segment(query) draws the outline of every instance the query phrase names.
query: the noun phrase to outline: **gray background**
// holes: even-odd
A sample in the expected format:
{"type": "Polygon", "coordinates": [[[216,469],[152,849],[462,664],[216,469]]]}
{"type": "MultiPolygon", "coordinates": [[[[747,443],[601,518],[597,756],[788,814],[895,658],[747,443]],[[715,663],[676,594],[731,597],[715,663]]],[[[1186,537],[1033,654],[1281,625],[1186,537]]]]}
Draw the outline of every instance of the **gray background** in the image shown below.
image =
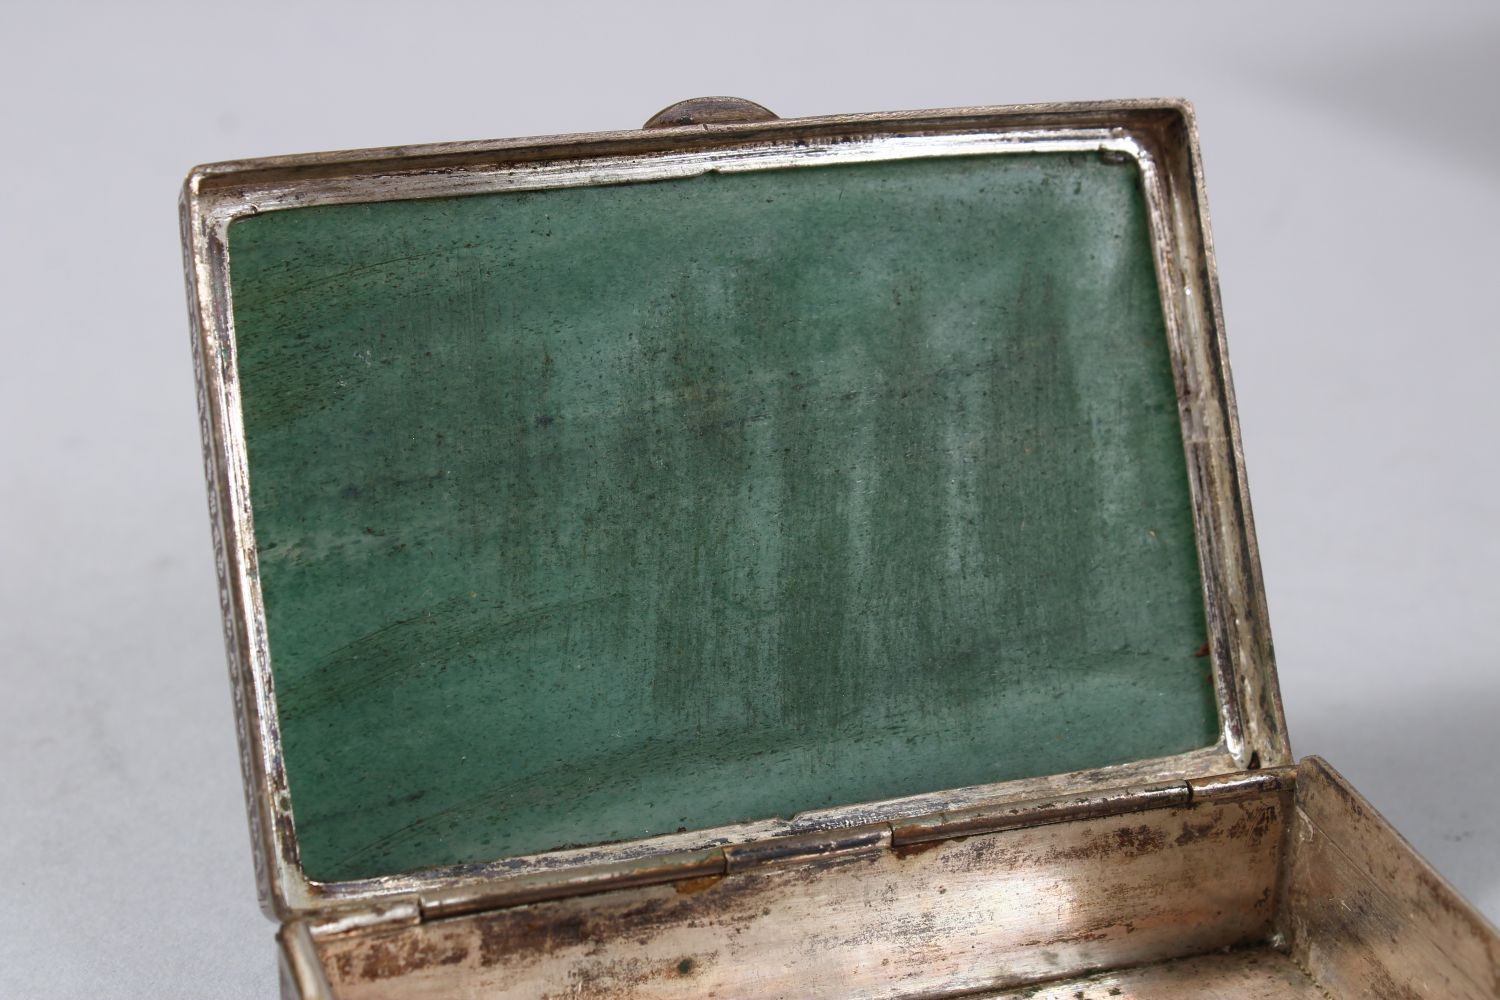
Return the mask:
{"type": "Polygon", "coordinates": [[[1420,4],[1408,8],[1277,4],[760,4],[737,11],[700,5],[303,4],[6,5],[1,15],[0,429],[0,996],[269,997],[275,992],[271,926],[255,908],[204,501],[175,212],[179,180],[193,162],[317,149],[630,127],[679,97],[740,93],[790,115],[1026,101],[1182,94],[1199,112],[1228,326],[1285,700],[1296,752],[1326,755],[1492,920],[1500,916],[1500,779],[1489,757],[1500,703],[1496,465],[1500,200],[1500,4],[1420,4]]]}

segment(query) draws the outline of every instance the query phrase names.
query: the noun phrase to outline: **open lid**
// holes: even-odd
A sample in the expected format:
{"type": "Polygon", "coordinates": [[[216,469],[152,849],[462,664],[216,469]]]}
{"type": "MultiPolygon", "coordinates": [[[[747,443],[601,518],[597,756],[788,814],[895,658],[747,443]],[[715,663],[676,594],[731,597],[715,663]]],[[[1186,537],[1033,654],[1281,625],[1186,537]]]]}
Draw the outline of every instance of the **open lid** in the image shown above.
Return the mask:
{"type": "Polygon", "coordinates": [[[1059,787],[1211,773],[1288,761],[1224,352],[1193,124],[1183,103],[1129,102],[780,120],[756,105],[719,99],[674,106],[637,132],[289,157],[200,167],[188,179],[183,208],[215,538],[263,902],[280,917],[347,900],[919,814],[1000,798],[1034,778],[1059,787]]]}

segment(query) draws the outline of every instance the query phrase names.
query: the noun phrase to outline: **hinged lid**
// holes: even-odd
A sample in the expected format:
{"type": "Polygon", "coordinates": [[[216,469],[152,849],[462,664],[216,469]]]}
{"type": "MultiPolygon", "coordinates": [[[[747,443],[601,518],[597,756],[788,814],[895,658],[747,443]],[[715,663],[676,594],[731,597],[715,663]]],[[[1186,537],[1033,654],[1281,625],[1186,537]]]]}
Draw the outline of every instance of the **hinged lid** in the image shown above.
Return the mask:
{"type": "Polygon", "coordinates": [[[510,889],[649,874],[684,858],[786,850],[872,829],[940,829],[1036,796],[1190,778],[1289,762],[1241,465],[1191,115],[1179,102],[1125,102],[782,120],[755,104],[717,97],[668,107],[639,132],[326,154],[214,165],[190,175],[183,207],[208,468],[229,651],[263,899],[280,916],[384,897],[478,898],[510,889]]]}

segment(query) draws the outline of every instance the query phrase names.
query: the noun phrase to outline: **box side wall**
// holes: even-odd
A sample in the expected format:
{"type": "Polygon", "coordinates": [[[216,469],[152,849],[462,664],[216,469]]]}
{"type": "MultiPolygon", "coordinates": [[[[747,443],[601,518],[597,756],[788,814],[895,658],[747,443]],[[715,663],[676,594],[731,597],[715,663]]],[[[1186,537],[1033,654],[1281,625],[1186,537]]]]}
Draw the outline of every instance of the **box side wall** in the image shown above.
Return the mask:
{"type": "Polygon", "coordinates": [[[662,1000],[712,995],[757,998],[935,997],[1004,988],[1264,941],[1271,925],[1287,792],[1270,791],[1242,799],[1076,821],[895,848],[887,840],[868,852],[659,886],[528,905],[388,930],[326,938],[317,943],[335,996],[344,1000],[493,998],[554,995],[662,1000]]]}
{"type": "Polygon", "coordinates": [[[1500,997],[1500,935],[1450,887],[1358,793],[1323,761],[1311,756],[1299,765],[1295,806],[1289,819],[1287,868],[1276,922],[1293,959],[1336,996],[1375,996],[1394,999],[1441,997],[1463,1000],[1500,997]]]}

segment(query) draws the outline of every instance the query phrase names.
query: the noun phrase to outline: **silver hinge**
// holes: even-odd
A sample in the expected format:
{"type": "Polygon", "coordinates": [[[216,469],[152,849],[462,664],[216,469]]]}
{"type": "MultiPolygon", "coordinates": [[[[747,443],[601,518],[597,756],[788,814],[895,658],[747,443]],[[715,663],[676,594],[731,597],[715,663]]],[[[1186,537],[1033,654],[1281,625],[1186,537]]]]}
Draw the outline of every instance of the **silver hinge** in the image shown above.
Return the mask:
{"type": "Polygon", "coordinates": [[[421,909],[424,919],[432,919],[625,888],[720,876],[728,870],[723,849],[713,848],[696,851],[680,852],[603,865],[527,873],[501,881],[436,890],[421,897],[421,909]]]}
{"type": "Polygon", "coordinates": [[[384,929],[421,923],[423,916],[420,900],[415,896],[408,895],[328,911],[307,921],[308,931],[313,938],[320,939],[358,933],[377,927],[384,929]]]}
{"type": "Polygon", "coordinates": [[[891,845],[889,824],[875,825],[808,833],[606,865],[526,874],[498,883],[457,887],[423,895],[420,902],[421,919],[434,919],[618,889],[722,877],[765,867],[810,863],[820,860],[885,849],[891,845]]]}
{"type": "Polygon", "coordinates": [[[1294,788],[1297,768],[1294,764],[1257,770],[1242,771],[1187,780],[1193,802],[1222,802],[1254,797],[1275,792],[1289,792],[1294,788]]]}
{"type": "Polygon", "coordinates": [[[1187,805],[1192,797],[1187,781],[1178,780],[1142,786],[1128,786],[1090,794],[1047,797],[997,805],[985,805],[939,813],[893,824],[894,844],[900,846],[1001,832],[1006,830],[1060,823],[1087,818],[1187,805]]]}
{"type": "Polygon", "coordinates": [[[1078,820],[1251,797],[1292,787],[1294,768],[1279,768],[1102,790],[1085,795],[1062,795],[952,810],[911,819],[787,835],[743,843],[598,865],[530,872],[499,880],[461,885],[326,913],[309,926],[313,937],[324,938],[528,904],[620,889],[696,880],[710,880],[783,866],[814,864],[914,846],[1078,820]]]}
{"type": "Polygon", "coordinates": [[[726,874],[735,874],[766,867],[809,863],[839,857],[845,857],[888,849],[892,843],[892,832],[889,822],[774,838],[721,849],[726,859],[726,874]]]}

